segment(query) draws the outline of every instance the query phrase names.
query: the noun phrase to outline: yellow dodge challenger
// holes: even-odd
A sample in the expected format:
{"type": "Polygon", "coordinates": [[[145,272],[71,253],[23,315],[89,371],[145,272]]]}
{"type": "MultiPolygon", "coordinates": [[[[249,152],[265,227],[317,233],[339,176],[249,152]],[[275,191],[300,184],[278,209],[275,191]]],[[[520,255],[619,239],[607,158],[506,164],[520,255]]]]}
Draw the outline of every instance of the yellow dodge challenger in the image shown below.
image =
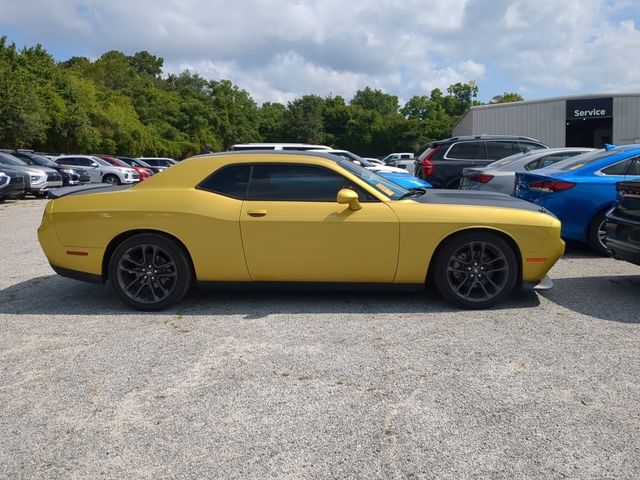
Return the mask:
{"type": "Polygon", "coordinates": [[[431,281],[446,300],[465,308],[485,308],[508,297],[515,287],[525,284],[547,289],[551,284],[546,274],[565,250],[558,220],[539,206],[501,194],[451,190],[407,190],[347,160],[324,153],[253,152],[202,155],[188,159],[135,186],[91,185],[58,189],[52,193],[38,231],[39,241],[53,269],[65,277],[110,284],[125,303],[140,310],[160,310],[181,300],[194,282],[236,287],[275,285],[320,288],[390,288],[413,289],[431,281]]]}

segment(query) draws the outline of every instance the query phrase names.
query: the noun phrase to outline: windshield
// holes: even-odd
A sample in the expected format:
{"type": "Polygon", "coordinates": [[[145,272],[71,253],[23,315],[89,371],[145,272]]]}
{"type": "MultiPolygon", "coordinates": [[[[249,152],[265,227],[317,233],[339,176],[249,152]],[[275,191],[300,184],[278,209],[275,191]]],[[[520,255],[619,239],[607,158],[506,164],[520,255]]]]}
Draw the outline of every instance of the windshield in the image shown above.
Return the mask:
{"type": "Polygon", "coordinates": [[[90,157],[99,164],[103,166],[113,167],[114,165],[101,158],[97,157],[90,157]]]}
{"type": "Polygon", "coordinates": [[[389,180],[388,180],[373,172],[348,160],[339,160],[338,164],[345,169],[356,176],[381,193],[394,200],[410,193],[410,191],[389,180]]]}
{"type": "Polygon", "coordinates": [[[145,168],[152,168],[149,164],[141,160],[133,159],[125,157],[118,157],[118,159],[130,166],[137,166],[145,168]]]}
{"type": "Polygon", "coordinates": [[[32,162],[36,164],[41,166],[58,168],[60,165],[47,158],[40,155],[35,154],[31,154],[27,156],[32,162]]]}
{"type": "Polygon", "coordinates": [[[580,168],[588,164],[593,163],[612,156],[619,154],[619,151],[613,150],[596,150],[598,151],[584,153],[573,157],[569,160],[562,161],[548,167],[549,170],[572,171],[580,168]]]}
{"type": "Polygon", "coordinates": [[[1,152],[0,153],[0,162],[1,164],[18,166],[27,166],[27,163],[19,159],[12,155],[1,152]]]}

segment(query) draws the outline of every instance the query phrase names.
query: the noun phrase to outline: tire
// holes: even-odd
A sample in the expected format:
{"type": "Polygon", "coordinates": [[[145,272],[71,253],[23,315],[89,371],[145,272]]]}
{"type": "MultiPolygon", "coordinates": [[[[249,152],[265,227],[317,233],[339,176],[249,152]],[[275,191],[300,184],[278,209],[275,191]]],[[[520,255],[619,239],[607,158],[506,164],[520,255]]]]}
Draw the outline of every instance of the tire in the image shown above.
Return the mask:
{"type": "Polygon", "coordinates": [[[459,189],[461,179],[459,178],[458,178],[451,181],[447,184],[445,188],[448,189],[459,189]]]}
{"type": "Polygon", "coordinates": [[[120,185],[121,183],[120,179],[115,175],[110,174],[103,176],[102,182],[104,183],[108,183],[112,185],[120,185]]]}
{"type": "Polygon", "coordinates": [[[108,276],[110,283],[123,302],[139,310],[148,311],[155,311],[164,309],[180,301],[187,293],[192,283],[193,274],[190,263],[184,250],[172,240],[162,235],[145,233],[132,236],[118,245],[109,259],[108,276]]]}
{"type": "Polygon", "coordinates": [[[604,228],[606,210],[603,210],[594,217],[589,226],[587,233],[587,244],[591,249],[600,255],[604,256],[608,255],[609,251],[604,242],[606,235],[604,228]]]}
{"type": "Polygon", "coordinates": [[[515,253],[509,243],[495,233],[475,231],[457,235],[445,241],[436,252],[433,262],[432,277],[435,287],[447,301],[461,307],[471,309],[480,309],[489,307],[507,298],[515,288],[518,278],[518,262],[515,253]]]}

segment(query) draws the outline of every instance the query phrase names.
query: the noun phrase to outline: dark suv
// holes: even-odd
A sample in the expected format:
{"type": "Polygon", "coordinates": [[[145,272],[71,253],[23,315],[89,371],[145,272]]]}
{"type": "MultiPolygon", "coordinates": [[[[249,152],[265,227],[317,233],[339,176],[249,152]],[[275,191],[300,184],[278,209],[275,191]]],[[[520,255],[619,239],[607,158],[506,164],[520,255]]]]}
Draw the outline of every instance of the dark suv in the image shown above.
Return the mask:
{"type": "Polygon", "coordinates": [[[616,259],[623,260],[640,265],[640,181],[626,181],[617,183],[617,200],[615,206],[606,215],[606,236],[605,243],[616,259]]]}
{"type": "Polygon", "coordinates": [[[520,136],[492,135],[478,135],[476,136],[459,136],[433,142],[428,145],[426,150],[420,154],[416,160],[416,175],[426,180],[436,188],[443,188],[458,189],[463,169],[469,167],[485,166],[494,161],[514,154],[548,147],[537,140],[528,137],[520,136]]]}

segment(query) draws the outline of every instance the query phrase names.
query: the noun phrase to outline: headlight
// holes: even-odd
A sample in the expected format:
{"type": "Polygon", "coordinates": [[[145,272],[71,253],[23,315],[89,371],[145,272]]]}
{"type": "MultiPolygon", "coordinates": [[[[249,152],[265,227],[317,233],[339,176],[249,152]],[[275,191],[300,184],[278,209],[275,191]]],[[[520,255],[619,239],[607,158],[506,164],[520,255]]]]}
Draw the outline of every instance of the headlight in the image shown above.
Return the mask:
{"type": "Polygon", "coordinates": [[[62,169],[61,171],[68,174],[72,175],[76,173],[74,170],[70,169],[62,169]]]}

